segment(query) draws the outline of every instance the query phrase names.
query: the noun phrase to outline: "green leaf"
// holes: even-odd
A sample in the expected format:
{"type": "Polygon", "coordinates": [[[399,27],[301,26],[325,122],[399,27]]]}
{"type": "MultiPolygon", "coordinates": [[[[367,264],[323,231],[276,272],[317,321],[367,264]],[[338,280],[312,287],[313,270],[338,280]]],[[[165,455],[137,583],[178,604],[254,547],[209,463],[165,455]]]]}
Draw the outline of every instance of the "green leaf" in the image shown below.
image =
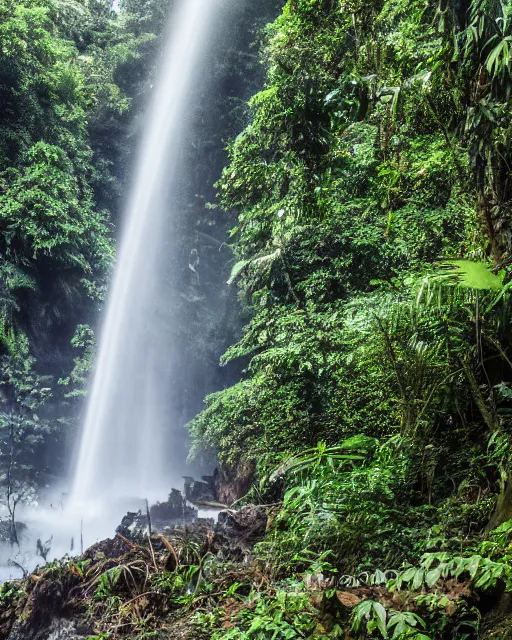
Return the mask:
{"type": "Polygon", "coordinates": [[[454,284],[466,288],[481,290],[501,290],[503,286],[502,278],[492,273],[489,269],[487,264],[483,262],[474,262],[467,260],[450,260],[441,264],[441,270],[439,273],[442,279],[446,278],[447,284],[454,284]]]}
{"type": "Polygon", "coordinates": [[[378,602],[373,602],[373,610],[377,618],[376,617],[377,622],[377,626],[383,637],[386,638],[388,637],[386,625],[387,614],[386,610],[382,604],[378,602]]]}
{"type": "Polygon", "coordinates": [[[414,579],[411,586],[412,590],[419,590],[423,585],[425,578],[425,571],[421,569],[418,569],[415,574],[414,579]]]}
{"type": "Polygon", "coordinates": [[[370,451],[374,449],[378,445],[379,441],[375,438],[370,437],[363,434],[359,434],[344,440],[341,444],[339,448],[345,450],[370,451]]]}
{"type": "Polygon", "coordinates": [[[481,560],[482,562],[482,557],[480,556],[475,555],[470,558],[468,563],[467,564],[466,569],[469,573],[471,578],[475,578],[476,575],[480,566],[481,560]]]}
{"type": "Polygon", "coordinates": [[[442,565],[439,566],[427,572],[425,578],[426,583],[429,588],[433,587],[439,580],[441,576],[442,570],[442,565]]]}
{"type": "Polygon", "coordinates": [[[417,571],[417,567],[411,567],[409,568],[400,575],[402,581],[406,582],[410,582],[415,576],[417,571]]]}
{"type": "Polygon", "coordinates": [[[372,610],[373,601],[369,600],[364,600],[355,607],[353,611],[353,623],[352,627],[354,631],[358,631],[361,627],[361,623],[365,617],[372,610]]]}

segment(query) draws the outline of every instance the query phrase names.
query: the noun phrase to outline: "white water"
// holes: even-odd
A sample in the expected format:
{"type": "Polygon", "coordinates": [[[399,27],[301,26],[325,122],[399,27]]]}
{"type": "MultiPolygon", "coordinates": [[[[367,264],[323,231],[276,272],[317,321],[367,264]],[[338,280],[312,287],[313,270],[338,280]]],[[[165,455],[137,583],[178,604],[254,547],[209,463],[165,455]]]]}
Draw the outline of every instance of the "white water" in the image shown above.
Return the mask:
{"type": "Polygon", "coordinates": [[[184,469],[170,463],[169,445],[172,441],[173,429],[183,428],[168,401],[170,372],[178,364],[172,361],[172,349],[166,349],[169,328],[165,326],[165,310],[176,304],[167,294],[162,283],[162,264],[172,262],[166,237],[177,213],[169,203],[169,197],[177,187],[182,146],[194,86],[201,74],[201,68],[207,64],[209,33],[219,8],[219,0],[179,0],[175,3],[166,48],[145,119],[146,124],[131,192],[125,212],[125,226],[110,294],[76,463],[68,510],[79,518],[85,513],[98,512],[128,498],[164,498],[172,486],[181,486],[180,476],[184,469]]]}

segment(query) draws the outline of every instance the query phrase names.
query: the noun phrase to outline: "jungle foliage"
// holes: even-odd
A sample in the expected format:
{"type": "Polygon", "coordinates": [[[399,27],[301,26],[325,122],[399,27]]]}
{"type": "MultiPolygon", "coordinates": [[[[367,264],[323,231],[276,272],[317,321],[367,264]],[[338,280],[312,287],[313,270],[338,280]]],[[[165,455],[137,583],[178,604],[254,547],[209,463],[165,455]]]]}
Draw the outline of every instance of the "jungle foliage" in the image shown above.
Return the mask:
{"type": "MultiPolygon", "coordinates": [[[[157,565],[153,547],[132,546],[127,567],[64,561],[64,572],[83,587],[101,624],[99,637],[158,637],[157,612],[173,610],[189,617],[199,637],[228,640],[299,638],[374,638],[460,640],[512,637],[507,595],[512,589],[512,468],[511,237],[512,195],[512,7],[499,0],[288,0],[278,18],[267,27],[259,61],[253,46],[256,25],[274,14],[276,1],[243,4],[223,57],[210,75],[222,90],[215,95],[205,84],[194,118],[205,126],[189,150],[191,201],[186,202],[178,267],[183,276],[183,376],[174,389],[188,415],[199,394],[223,383],[226,388],[208,396],[204,410],[190,423],[193,457],[217,456],[223,483],[253,482],[250,499],[270,506],[267,532],[245,564],[233,567],[201,548],[179,557],[170,572],[157,565]],[[246,322],[240,337],[221,358],[226,373],[213,385],[214,355],[232,340],[238,321],[233,300],[221,278],[237,291],[246,322]],[[225,161],[218,140],[242,132],[228,144],[228,162],[218,183],[219,207],[211,187],[225,161]],[[266,85],[244,105],[239,99],[257,86],[264,69],[266,85]],[[489,602],[500,602],[494,623],[488,622],[489,602]],[[232,265],[225,241],[225,228],[231,227],[232,265]],[[194,365],[208,353],[202,371],[194,365]]],[[[107,0],[0,0],[0,483],[12,523],[19,500],[29,500],[63,432],[83,393],[95,345],[93,326],[103,303],[114,254],[114,233],[144,104],[170,0],[123,0],[118,15],[107,0]]],[[[10,585],[0,591],[0,601],[21,597],[10,585]]]]}
{"type": "MultiPolygon", "coordinates": [[[[230,279],[250,317],[238,342],[227,350],[222,363],[240,360],[246,368],[240,382],[208,397],[204,411],[191,422],[192,457],[215,449],[223,478],[233,481],[253,469],[252,500],[283,504],[256,553],[278,581],[300,574],[321,557],[327,563],[316,570],[331,575],[406,569],[443,574],[445,561],[421,559],[427,551],[477,558],[473,567],[496,561],[508,572],[506,556],[489,556],[485,533],[512,518],[511,436],[512,364],[510,345],[511,299],[510,295],[512,123],[512,8],[500,0],[430,1],[288,0],[279,18],[269,27],[262,57],[267,69],[266,86],[250,100],[251,122],[228,147],[230,161],[217,185],[223,209],[238,215],[230,236],[235,257],[230,279]]],[[[353,637],[477,638],[480,614],[429,604],[429,622],[391,610],[383,597],[364,601],[354,614],[353,637]]],[[[254,623],[255,609],[224,638],[343,637],[319,635],[296,619],[294,632],[254,623]]],[[[476,568],[469,577],[479,589],[504,578],[479,580],[476,568]]],[[[428,596],[430,588],[419,579],[408,590],[428,596]]]]}

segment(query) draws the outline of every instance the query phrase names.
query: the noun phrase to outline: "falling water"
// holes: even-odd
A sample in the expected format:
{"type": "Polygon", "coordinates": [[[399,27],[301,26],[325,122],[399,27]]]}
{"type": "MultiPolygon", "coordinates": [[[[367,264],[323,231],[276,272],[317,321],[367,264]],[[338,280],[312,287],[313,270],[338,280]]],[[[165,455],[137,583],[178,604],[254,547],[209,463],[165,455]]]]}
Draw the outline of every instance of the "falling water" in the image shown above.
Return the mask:
{"type": "Polygon", "coordinates": [[[162,265],[172,261],[167,235],[178,205],[168,205],[178,180],[183,141],[193,88],[206,61],[209,35],[219,5],[217,0],[179,0],[175,4],[166,48],[148,112],[132,190],[127,203],[125,227],[110,295],[75,469],[70,503],[75,507],[130,497],[159,497],[167,493],[173,478],[179,477],[180,470],[170,468],[167,444],[176,419],[168,405],[169,370],[177,364],[172,359],[172,350],[166,349],[165,308],[176,304],[162,289],[162,265]]]}

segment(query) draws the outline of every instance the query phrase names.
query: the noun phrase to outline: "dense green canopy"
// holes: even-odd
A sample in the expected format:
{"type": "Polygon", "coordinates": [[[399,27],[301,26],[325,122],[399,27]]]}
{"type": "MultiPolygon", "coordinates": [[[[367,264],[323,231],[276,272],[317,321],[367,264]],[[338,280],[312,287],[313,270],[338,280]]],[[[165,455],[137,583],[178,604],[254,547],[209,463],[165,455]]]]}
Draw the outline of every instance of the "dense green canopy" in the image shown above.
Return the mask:
{"type": "MultiPolygon", "coordinates": [[[[252,121],[229,146],[230,161],[218,185],[221,204],[239,216],[231,235],[235,258],[231,278],[251,316],[240,340],[225,353],[224,363],[241,357],[247,364],[242,381],[207,398],[205,410],[190,423],[194,456],[211,447],[218,452],[222,477],[229,484],[248,476],[258,482],[251,497],[271,503],[284,492],[284,505],[259,551],[279,576],[306,568],[310,558],[325,558],[327,571],[371,571],[418,562],[425,550],[477,553],[478,536],[512,516],[509,452],[511,435],[510,280],[511,166],[512,15],[509,3],[481,0],[460,4],[389,0],[368,3],[333,0],[289,0],[277,21],[268,27],[263,58],[267,67],[266,87],[251,99],[252,121]]],[[[470,638],[471,621],[461,630],[462,611],[454,620],[431,613],[427,635],[412,617],[393,637],[470,638]]],[[[353,623],[365,638],[392,635],[396,620],[386,629],[386,612],[369,604],[353,623]]],[[[253,637],[239,616],[237,631],[214,638],[253,637]]]]}

